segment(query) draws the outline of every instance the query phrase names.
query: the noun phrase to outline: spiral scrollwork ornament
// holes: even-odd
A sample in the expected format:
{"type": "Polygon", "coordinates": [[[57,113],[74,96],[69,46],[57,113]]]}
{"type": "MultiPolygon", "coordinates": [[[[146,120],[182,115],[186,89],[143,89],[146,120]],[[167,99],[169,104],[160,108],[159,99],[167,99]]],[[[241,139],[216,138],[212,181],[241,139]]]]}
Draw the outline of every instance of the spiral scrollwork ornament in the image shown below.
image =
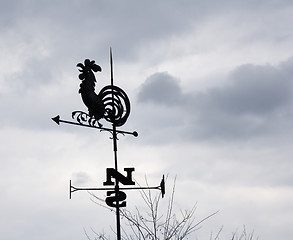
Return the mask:
{"type": "Polygon", "coordinates": [[[128,97],[124,91],[120,88],[116,86],[112,85],[107,85],[99,92],[99,96],[103,103],[105,108],[104,119],[109,122],[116,126],[121,126],[125,124],[130,113],[130,102],[128,97]]]}

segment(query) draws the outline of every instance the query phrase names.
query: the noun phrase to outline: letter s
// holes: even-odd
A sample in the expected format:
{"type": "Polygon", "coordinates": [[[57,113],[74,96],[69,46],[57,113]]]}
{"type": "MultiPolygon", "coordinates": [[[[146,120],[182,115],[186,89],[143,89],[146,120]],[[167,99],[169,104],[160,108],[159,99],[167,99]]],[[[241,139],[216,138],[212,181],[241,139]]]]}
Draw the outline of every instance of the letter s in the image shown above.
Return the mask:
{"type": "Polygon", "coordinates": [[[126,200],[127,196],[124,192],[120,191],[118,191],[118,196],[116,196],[116,192],[114,191],[107,191],[107,196],[108,196],[105,200],[106,204],[111,207],[115,207],[119,206],[120,207],[125,207],[126,205],[126,201],[123,200],[126,200]],[[112,195],[114,196],[111,196],[112,195]]]}

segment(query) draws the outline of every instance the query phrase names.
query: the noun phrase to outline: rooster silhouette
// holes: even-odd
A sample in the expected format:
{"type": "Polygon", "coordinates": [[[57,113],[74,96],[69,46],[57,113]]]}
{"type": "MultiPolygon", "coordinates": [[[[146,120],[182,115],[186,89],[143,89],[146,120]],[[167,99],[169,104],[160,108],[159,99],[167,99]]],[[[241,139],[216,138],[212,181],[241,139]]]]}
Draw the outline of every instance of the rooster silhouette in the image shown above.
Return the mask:
{"type": "Polygon", "coordinates": [[[89,59],[84,60],[84,64],[80,63],[77,64],[77,67],[80,67],[79,72],[80,70],[79,78],[82,82],[80,85],[79,93],[81,94],[82,99],[84,103],[87,107],[88,108],[89,116],[95,118],[101,128],[102,125],[97,121],[104,117],[105,112],[105,108],[104,104],[100,95],[95,93],[95,86],[96,80],[95,76],[93,72],[97,72],[97,71],[101,72],[102,70],[100,66],[96,64],[94,60],[90,61],[89,59]]]}

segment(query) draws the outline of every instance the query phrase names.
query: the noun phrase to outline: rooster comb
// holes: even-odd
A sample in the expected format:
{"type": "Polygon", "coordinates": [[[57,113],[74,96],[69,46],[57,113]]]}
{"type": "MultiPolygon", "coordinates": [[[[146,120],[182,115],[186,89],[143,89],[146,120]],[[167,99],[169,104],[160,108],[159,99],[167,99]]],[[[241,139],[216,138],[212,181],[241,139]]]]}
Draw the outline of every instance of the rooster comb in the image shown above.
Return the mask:
{"type": "Polygon", "coordinates": [[[78,70],[82,73],[79,75],[79,79],[82,80],[84,80],[87,73],[89,73],[91,71],[97,72],[98,71],[102,71],[101,67],[99,65],[95,64],[95,61],[94,60],[90,61],[89,59],[85,59],[84,64],[83,63],[79,63],[78,62],[77,67],[81,68],[78,70]]]}

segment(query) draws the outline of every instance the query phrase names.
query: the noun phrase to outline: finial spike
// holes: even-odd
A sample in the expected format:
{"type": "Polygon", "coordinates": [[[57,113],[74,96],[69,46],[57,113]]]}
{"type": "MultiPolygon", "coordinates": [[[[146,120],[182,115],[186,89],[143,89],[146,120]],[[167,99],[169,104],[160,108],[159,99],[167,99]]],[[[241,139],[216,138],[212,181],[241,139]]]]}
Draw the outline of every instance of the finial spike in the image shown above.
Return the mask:
{"type": "Polygon", "coordinates": [[[114,85],[113,82],[113,62],[112,53],[112,49],[110,46],[110,60],[111,74],[111,85],[113,86],[114,85]]]}

